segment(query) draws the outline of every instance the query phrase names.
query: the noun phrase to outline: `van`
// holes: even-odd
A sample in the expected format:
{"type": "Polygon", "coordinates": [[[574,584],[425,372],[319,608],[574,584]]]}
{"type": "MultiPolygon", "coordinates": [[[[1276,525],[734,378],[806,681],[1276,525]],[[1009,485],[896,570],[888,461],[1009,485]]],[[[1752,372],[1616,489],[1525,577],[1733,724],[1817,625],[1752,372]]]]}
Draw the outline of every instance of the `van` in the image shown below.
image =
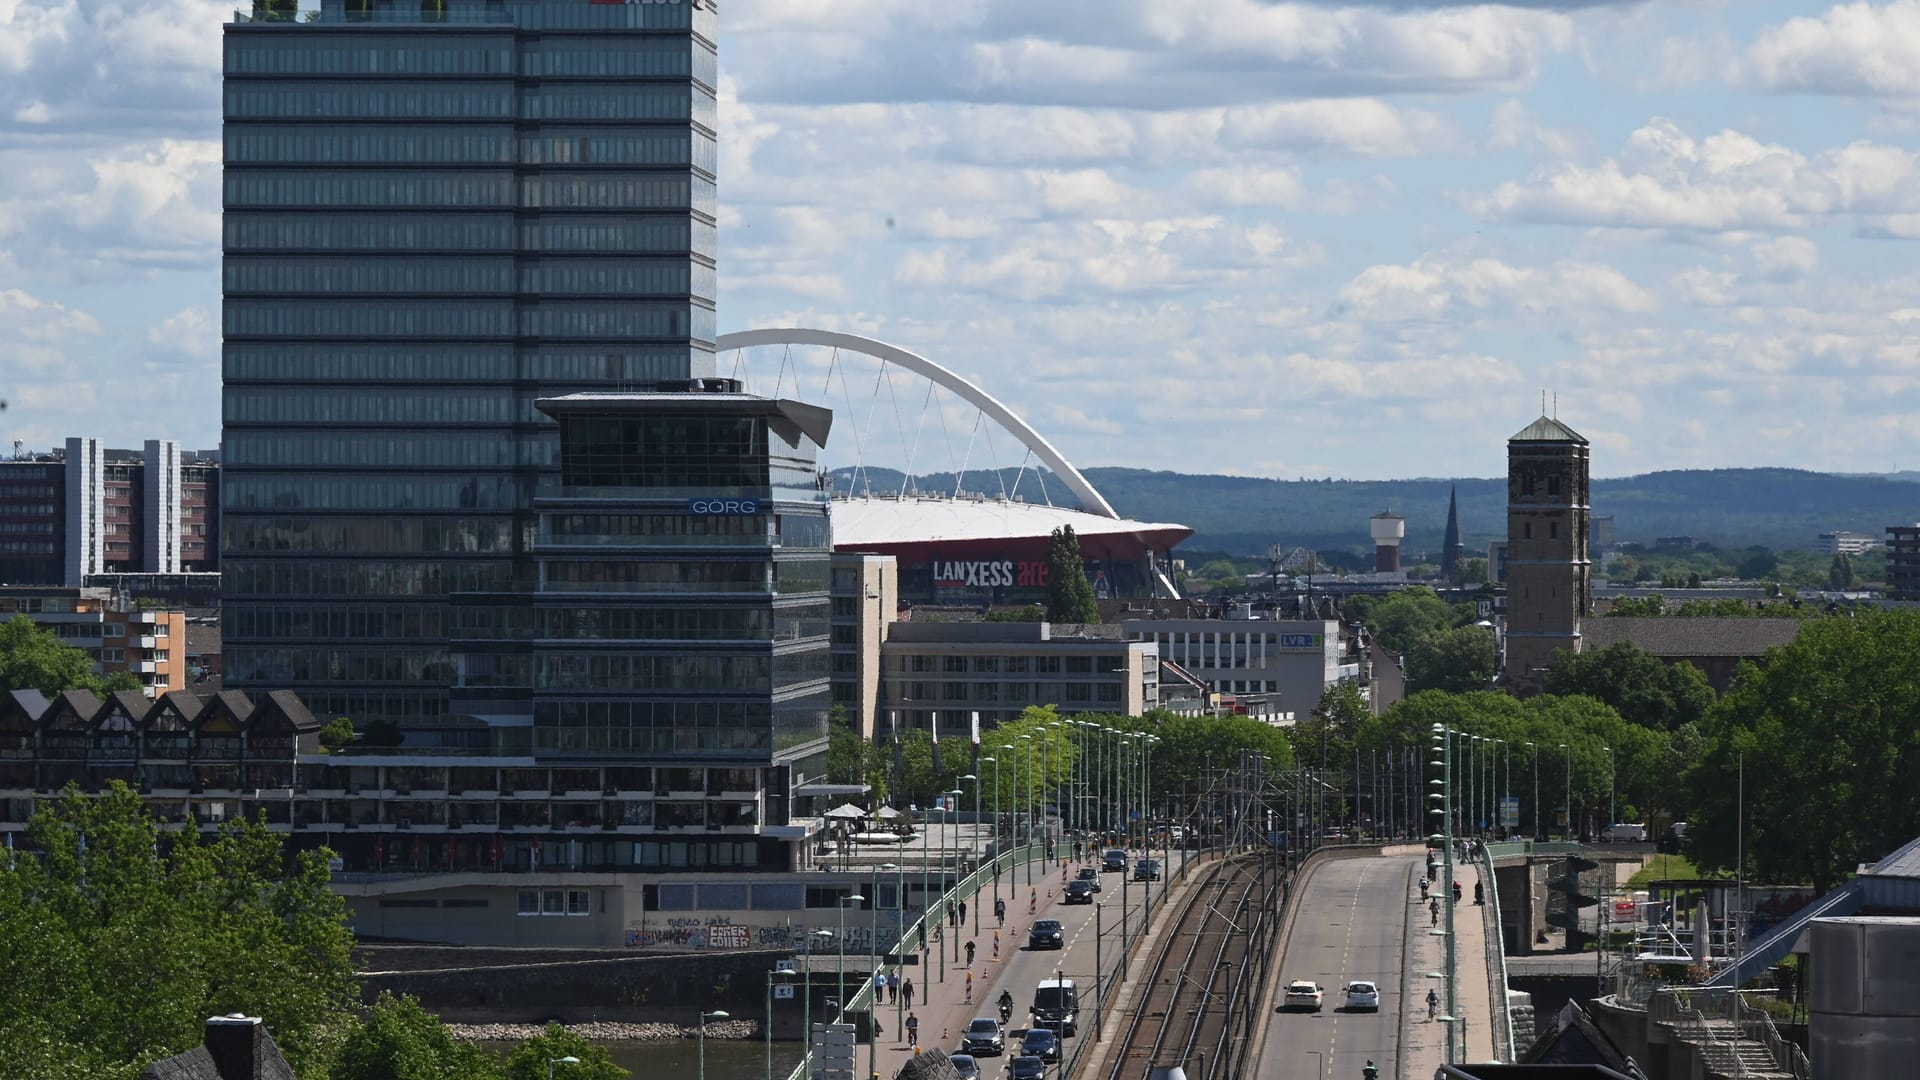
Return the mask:
{"type": "Polygon", "coordinates": [[[1628,842],[1645,842],[1649,839],[1647,825],[1640,823],[1614,823],[1602,832],[1602,840],[1609,843],[1628,842]]]}
{"type": "Polygon", "coordinates": [[[1037,985],[1031,1010],[1035,1025],[1056,1031],[1062,1038],[1076,1035],[1078,1002],[1076,982],[1071,978],[1058,977],[1043,980],[1037,985]]]}

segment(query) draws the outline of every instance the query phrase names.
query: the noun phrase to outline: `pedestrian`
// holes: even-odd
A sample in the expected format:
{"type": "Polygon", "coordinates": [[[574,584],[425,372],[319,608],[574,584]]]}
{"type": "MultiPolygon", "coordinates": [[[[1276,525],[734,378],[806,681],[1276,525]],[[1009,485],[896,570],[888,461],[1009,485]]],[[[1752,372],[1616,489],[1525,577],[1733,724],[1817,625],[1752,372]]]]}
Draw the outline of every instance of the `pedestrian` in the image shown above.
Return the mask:
{"type": "Polygon", "coordinates": [[[905,1022],[906,1028],[908,1045],[918,1048],[918,1038],[919,1022],[916,1016],[910,1013],[907,1017],[905,1022]]]}
{"type": "Polygon", "coordinates": [[[976,943],[970,939],[965,944],[966,963],[969,968],[973,963],[976,950],[976,943]]]}
{"type": "Polygon", "coordinates": [[[967,905],[963,900],[958,907],[958,920],[959,924],[964,925],[967,918],[967,905]]]}
{"type": "Polygon", "coordinates": [[[889,1003],[897,1002],[899,993],[900,980],[897,972],[889,972],[887,976],[889,1003]]]}
{"type": "Polygon", "coordinates": [[[947,921],[949,926],[955,926],[955,908],[953,902],[949,901],[946,906],[947,921]]]}
{"type": "Polygon", "coordinates": [[[994,914],[997,921],[1000,925],[1004,925],[1006,910],[1005,901],[996,897],[994,904],[994,914]]]}
{"type": "Polygon", "coordinates": [[[925,953],[927,947],[926,930],[925,920],[923,918],[919,923],[918,930],[919,940],[918,947],[918,951],[925,953]]]}
{"type": "Polygon", "coordinates": [[[887,979],[885,973],[875,973],[873,980],[874,991],[873,998],[874,1004],[879,1004],[884,1002],[887,979]]]}
{"type": "Polygon", "coordinates": [[[907,978],[902,982],[901,991],[905,1008],[911,1010],[913,1006],[914,994],[914,987],[911,979],[907,978]]]}

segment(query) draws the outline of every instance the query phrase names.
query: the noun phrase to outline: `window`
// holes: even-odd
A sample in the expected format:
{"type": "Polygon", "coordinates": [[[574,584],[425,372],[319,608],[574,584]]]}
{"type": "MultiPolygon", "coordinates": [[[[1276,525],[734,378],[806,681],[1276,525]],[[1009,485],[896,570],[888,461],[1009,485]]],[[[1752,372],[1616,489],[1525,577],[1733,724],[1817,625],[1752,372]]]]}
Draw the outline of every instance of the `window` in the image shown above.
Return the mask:
{"type": "Polygon", "coordinates": [[[591,913],[590,893],[585,890],[568,890],[567,895],[567,914],[571,916],[585,916],[591,913]]]}
{"type": "Polygon", "coordinates": [[[1558,522],[1549,522],[1549,539],[1558,539],[1558,522]]]}
{"type": "Polygon", "coordinates": [[[1561,492],[1561,477],[1556,474],[1547,476],[1547,493],[1550,495],[1559,495],[1561,492]]]}
{"type": "Polygon", "coordinates": [[[1523,523],[1523,539],[1532,539],[1532,527],[1530,522],[1523,523]]]}
{"type": "Polygon", "coordinates": [[[542,915],[560,915],[565,913],[565,895],[564,890],[552,889],[554,890],[544,890],[542,894],[542,915]]]}
{"type": "Polygon", "coordinates": [[[517,915],[524,916],[539,915],[539,894],[537,890],[519,890],[517,896],[517,915]]]}

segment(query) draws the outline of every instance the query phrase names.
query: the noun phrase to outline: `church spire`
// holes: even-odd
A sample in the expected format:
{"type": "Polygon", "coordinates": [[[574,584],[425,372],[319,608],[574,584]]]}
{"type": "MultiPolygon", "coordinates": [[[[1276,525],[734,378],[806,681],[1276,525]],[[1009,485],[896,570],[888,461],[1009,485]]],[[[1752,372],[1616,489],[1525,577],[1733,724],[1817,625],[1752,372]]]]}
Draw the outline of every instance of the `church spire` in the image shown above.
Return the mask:
{"type": "Polygon", "coordinates": [[[1457,502],[1457,485],[1450,490],[1449,507],[1443,542],[1442,565],[1442,576],[1450,580],[1464,558],[1465,550],[1460,529],[1457,502]]]}

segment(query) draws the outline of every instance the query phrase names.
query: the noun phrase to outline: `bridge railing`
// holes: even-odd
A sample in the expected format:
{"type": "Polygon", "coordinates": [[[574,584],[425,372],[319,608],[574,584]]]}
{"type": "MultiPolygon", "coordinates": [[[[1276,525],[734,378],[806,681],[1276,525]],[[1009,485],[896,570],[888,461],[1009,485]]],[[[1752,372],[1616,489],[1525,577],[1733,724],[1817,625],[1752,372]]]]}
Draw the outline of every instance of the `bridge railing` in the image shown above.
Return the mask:
{"type": "Polygon", "coordinates": [[[1496,998],[1489,1003],[1499,1021],[1492,1026],[1496,1059],[1510,1062],[1517,1061],[1516,1038],[1511,1009],[1509,1004],[1507,959],[1504,943],[1504,926],[1499,909],[1498,880],[1494,868],[1493,844],[1483,847],[1482,867],[1486,878],[1486,930],[1492,945],[1488,955],[1491,995],[1496,998]]]}
{"type": "Polygon", "coordinates": [[[1576,842],[1519,840],[1484,844],[1485,849],[1492,860],[1530,856],[1540,857],[1573,855],[1581,853],[1582,846],[1576,842]]]}

